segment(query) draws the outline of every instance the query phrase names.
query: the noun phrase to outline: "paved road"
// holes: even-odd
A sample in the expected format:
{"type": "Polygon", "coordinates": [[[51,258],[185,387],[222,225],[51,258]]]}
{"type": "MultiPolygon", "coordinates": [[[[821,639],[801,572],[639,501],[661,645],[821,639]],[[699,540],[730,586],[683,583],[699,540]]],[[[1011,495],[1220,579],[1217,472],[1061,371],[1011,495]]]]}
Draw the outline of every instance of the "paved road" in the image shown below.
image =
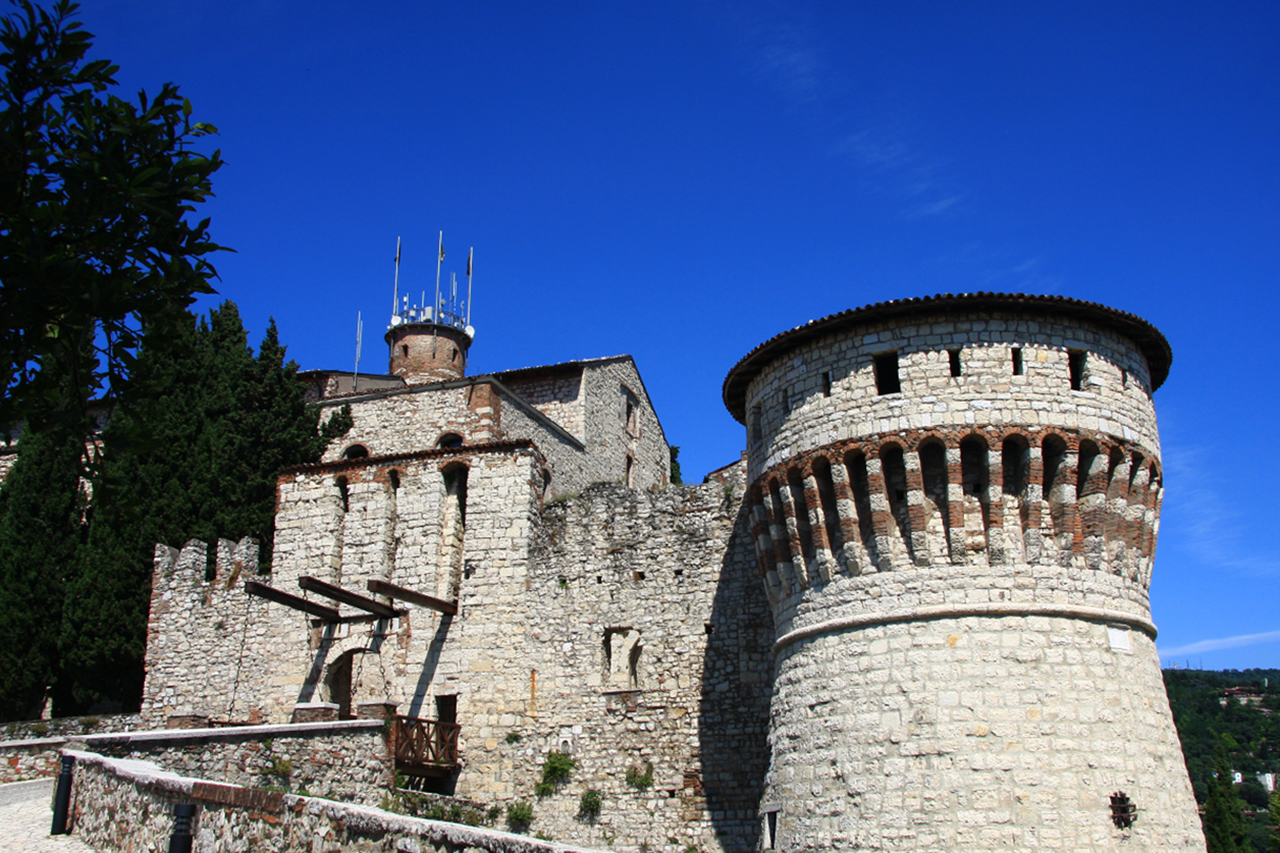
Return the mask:
{"type": "Polygon", "coordinates": [[[93,853],[92,849],[77,839],[74,835],[49,836],[52,818],[51,803],[55,779],[38,780],[0,785],[0,850],[4,853],[87,853],[93,853]]]}

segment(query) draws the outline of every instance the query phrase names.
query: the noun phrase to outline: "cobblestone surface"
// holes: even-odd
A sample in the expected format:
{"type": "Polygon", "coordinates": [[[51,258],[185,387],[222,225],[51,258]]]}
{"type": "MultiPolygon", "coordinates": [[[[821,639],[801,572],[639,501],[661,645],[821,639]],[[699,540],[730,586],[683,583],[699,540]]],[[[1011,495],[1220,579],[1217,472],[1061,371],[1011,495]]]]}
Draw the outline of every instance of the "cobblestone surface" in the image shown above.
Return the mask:
{"type": "Polygon", "coordinates": [[[46,853],[53,850],[62,853],[93,853],[93,849],[73,836],[49,836],[52,815],[50,806],[54,784],[54,779],[37,780],[0,785],[0,852],[9,853],[46,853]]]}

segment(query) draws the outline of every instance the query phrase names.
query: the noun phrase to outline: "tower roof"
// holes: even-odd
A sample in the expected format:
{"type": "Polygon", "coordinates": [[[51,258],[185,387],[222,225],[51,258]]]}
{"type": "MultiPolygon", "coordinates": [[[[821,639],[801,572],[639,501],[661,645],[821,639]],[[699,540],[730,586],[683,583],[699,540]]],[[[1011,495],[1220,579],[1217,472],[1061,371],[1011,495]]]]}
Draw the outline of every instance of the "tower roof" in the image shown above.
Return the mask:
{"type": "Polygon", "coordinates": [[[1166,380],[1172,360],[1171,347],[1164,335],[1152,324],[1138,316],[1097,303],[1059,296],[979,292],[964,294],[944,294],[887,301],[847,310],[818,319],[779,334],[755,347],[729,371],[722,388],[723,401],[735,419],[745,424],[747,387],[768,363],[801,345],[824,335],[870,323],[941,311],[956,310],[967,312],[994,311],[1031,314],[1041,317],[1060,317],[1086,321],[1129,338],[1136,344],[1148,362],[1153,392],[1166,380]]]}

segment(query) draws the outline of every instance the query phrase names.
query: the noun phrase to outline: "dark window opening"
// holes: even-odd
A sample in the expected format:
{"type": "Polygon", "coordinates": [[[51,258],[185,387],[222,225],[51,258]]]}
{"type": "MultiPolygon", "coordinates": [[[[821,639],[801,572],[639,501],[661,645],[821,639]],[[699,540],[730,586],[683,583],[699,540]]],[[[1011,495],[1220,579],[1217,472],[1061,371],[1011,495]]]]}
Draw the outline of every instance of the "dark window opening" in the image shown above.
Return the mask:
{"type": "Polygon", "coordinates": [[[704,623],[704,632],[706,635],[710,635],[714,633],[714,625],[711,623],[704,623]]]}
{"type": "Polygon", "coordinates": [[[1024,375],[1024,371],[1023,352],[1021,348],[1012,348],[1012,363],[1013,375],[1019,376],[1024,375]]]}
{"type": "Polygon", "coordinates": [[[765,838],[762,839],[762,848],[765,850],[771,850],[776,848],[777,838],[777,818],[778,812],[775,810],[765,812],[765,823],[764,830],[765,838]]]}
{"type": "Polygon", "coordinates": [[[457,695],[437,695],[434,700],[435,704],[436,720],[443,723],[456,724],[457,720],[457,695]]]}
{"type": "Polygon", "coordinates": [[[440,448],[450,449],[460,447],[464,442],[462,436],[456,433],[446,433],[439,438],[436,445],[440,448]]]}
{"type": "Polygon", "coordinates": [[[961,349],[948,349],[950,368],[950,375],[953,377],[960,377],[962,374],[961,349]]]}
{"type": "Polygon", "coordinates": [[[1078,391],[1082,390],[1086,374],[1086,352],[1073,350],[1069,352],[1070,389],[1078,391]]]}
{"type": "Polygon", "coordinates": [[[898,352],[887,353],[879,354],[874,356],[874,370],[877,393],[881,395],[901,392],[899,373],[899,367],[898,352]]]}
{"type": "Polygon", "coordinates": [[[683,569],[674,569],[674,576],[678,578],[683,578],[683,569]]]}
{"type": "Polygon", "coordinates": [[[753,446],[762,442],[763,438],[761,419],[762,413],[760,405],[752,406],[750,418],[751,442],[753,446]]]}
{"type": "Polygon", "coordinates": [[[1127,389],[1128,386],[1129,376],[1127,369],[1122,369],[1121,372],[1122,385],[1122,389],[1127,389]]]}
{"type": "Polygon", "coordinates": [[[637,570],[633,572],[633,581],[638,582],[645,580],[645,572],[637,570]]]}
{"type": "Polygon", "coordinates": [[[456,347],[452,349],[451,358],[451,362],[454,363],[458,362],[459,351],[456,347]]]}
{"type": "Polygon", "coordinates": [[[335,479],[335,484],[338,489],[343,512],[345,513],[349,511],[349,487],[347,478],[341,476],[335,479]]]}
{"type": "Polygon", "coordinates": [[[349,460],[369,457],[368,449],[364,446],[359,444],[353,444],[344,451],[343,458],[349,460]]]}
{"type": "Polygon", "coordinates": [[[392,490],[399,490],[401,483],[400,476],[398,471],[392,470],[389,474],[389,480],[392,490]]]}
{"type": "Polygon", "coordinates": [[[625,485],[629,488],[635,488],[635,470],[633,457],[629,455],[626,457],[625,470],[625,485]]]}
{"type": "Polygon", "coordinates": [[[328,666],[324,681],[324,694],[329,702],[338,705],[338,719],[343,720],[352,719],[352,675],[354,652],[347,652],[328,666]]]}
{"type": "Polygon", "coordinates": [[[402,357],[408,358],[409,354],[409,349],[408,345],[402,345],[401,349],[402,351],[402,357]]]}
{"type": "Polygon", "coordinates": [[[792,407],[789,392],[784,390],[782,403],[782,407],[784,415],[789,415],[792,411],[792,407]]]}
{"type": "Polygon", "coordinates": [[[827,371],[822,374],[822,388],[824,397],[830,397],[832,392],[833,380],[832,373],[831,371],[827,371]]]}

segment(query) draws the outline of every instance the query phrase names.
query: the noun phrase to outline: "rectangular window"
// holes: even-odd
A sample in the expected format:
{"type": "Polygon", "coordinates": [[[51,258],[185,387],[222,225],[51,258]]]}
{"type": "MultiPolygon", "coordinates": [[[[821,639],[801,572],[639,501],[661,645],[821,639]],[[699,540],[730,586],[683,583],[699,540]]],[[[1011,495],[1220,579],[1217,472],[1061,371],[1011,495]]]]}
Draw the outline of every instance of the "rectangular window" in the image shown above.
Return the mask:
{"type": "Polygon", "coordinates": [[[950,373],[952,377],[960,377],[962,374],[961,349],[948,349],[950,368],[950,373]]]}
{"type": "Polygon", "coordinates": [[[891,352],[874,355],[874,369],[877,393],[881,395],[901,392],[899,373],[898,352],[891,352]]]}
{"type": "Polygon", "coordinates": [[[762,423],[761,425],[762,411],[761,406],[757,405],[752,407],[750,417],[751,444],[754,446],[759,444],[763,441],[762,423]]]}
{"type": "Polygon", "coordinates": [[[1023,353],[1021,348],[1016,347],[1012,349],[1012,361],[1013,375],[1018,376],[1024,375],[1023,353]]]}
{"type": "Polygon", "coordinates": [[[831,370],[822,373],[822,381],[823,397],[831,397],[833,383],[831,370]]]}
{"type": "Polygon", "coordinates": [[[789,390],[783,392],[782,407],[784,415],[789,415],[792,410],[789,390]]]}
{"type": "Polygon", "coordinates": [[[1069,360],[1070,384],[1071,390],[1082,391],[1086,373],[1086,353],[1083,351],[1073,350],[1068,353],[1069,360]]]}

